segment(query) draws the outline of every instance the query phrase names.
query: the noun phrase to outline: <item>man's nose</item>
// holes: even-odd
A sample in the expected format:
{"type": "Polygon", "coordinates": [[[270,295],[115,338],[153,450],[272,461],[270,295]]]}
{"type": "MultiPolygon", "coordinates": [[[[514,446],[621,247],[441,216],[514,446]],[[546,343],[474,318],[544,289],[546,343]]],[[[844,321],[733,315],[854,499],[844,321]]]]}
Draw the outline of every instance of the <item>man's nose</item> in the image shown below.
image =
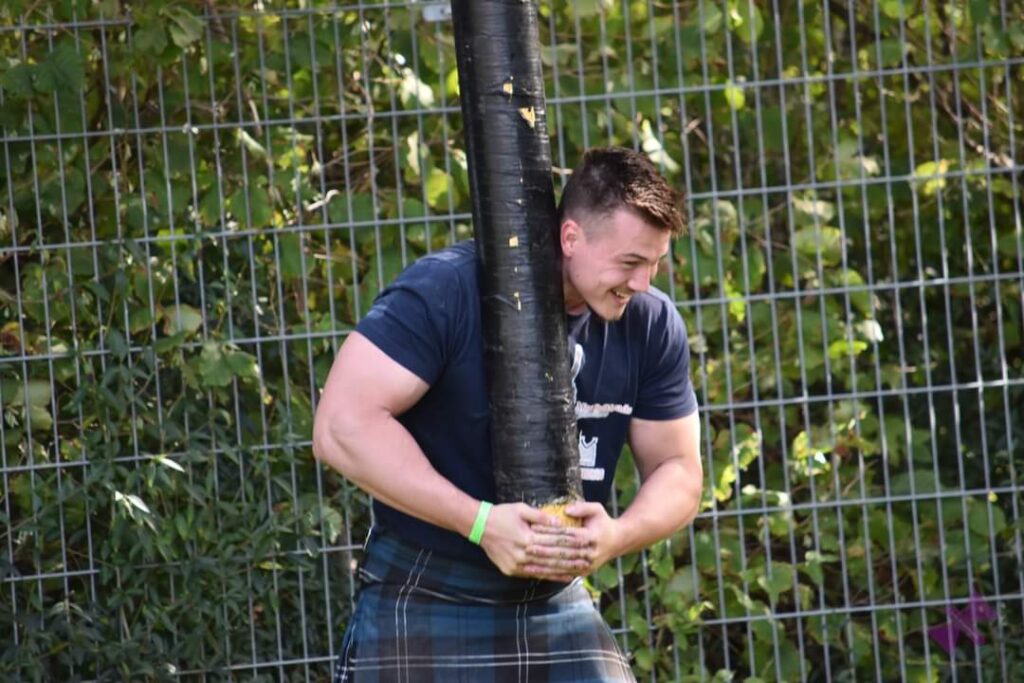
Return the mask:
{"type": "Polygon", "coordinates": [[[646,292],[650,287],[652,272],[650,268],[638,268],[636,271],[627,283],[631,290],[635,292],[646,292]]]}

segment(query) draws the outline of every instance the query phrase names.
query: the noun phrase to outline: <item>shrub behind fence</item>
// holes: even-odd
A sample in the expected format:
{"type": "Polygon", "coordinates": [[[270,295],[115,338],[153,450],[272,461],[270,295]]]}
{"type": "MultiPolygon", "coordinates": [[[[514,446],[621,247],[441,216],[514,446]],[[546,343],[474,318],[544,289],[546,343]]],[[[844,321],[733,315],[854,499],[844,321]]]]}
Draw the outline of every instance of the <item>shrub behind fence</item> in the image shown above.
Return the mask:
{"type": "MultiPolygon", "coordinates": [[[[410,260],[470,235],[469,198],[451,31],[439,3],[284,3],[237,10],[210,2],[134,2],[129,14],[115,1],[14,2],[0,6],[0,378],[0,676],[22,680],[212,678],[327,680],[355,589],[350,568],[371,517],[364,493],[312,463],[309,438],[318,393],[338,346],[383,288],[410,260]]],[[[755,680],[1005,680],[1024,671],[1021,469],[1024,465],[1024,247],[1019,190],[1024,16],[1016,3],[578,0],[540,5],[553,159],[568,170],[588,145],[621,144],[642,149],[688,196],[689,233],[675,243],[657,284],[676,300],[689,328],[703,422],[706,493],[701,516],[684,534],[601,570],[588,580],[642,680],[755,680]],[[993,611],[966,610],[986,639],[948,647],[929,635],[974,595],[993,611]]],[[[614,507],[626,505],[636,489],[636,471],[623,459],[614,507]]]]}

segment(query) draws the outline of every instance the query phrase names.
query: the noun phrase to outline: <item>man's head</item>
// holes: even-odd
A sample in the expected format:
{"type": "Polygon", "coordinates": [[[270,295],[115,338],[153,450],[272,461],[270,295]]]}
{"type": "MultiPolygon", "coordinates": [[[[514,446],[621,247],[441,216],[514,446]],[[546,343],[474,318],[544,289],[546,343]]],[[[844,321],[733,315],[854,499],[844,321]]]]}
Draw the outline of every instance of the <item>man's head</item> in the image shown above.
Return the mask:
{"type": "Polygon", "coordinates": [[[560,241],[563,259],[563,279],[567,310],[576,314],[588,306],[593,313],[606,320],[615,320],[621,317],[631,296],[648,289],[662,257],[667,253],[670,238],[682,232],[681,194],[669,186],[645,156],[624,148],[600,148],[587,151],[581,164],[574,172],[563,192],[559,208],[560,241]]]}

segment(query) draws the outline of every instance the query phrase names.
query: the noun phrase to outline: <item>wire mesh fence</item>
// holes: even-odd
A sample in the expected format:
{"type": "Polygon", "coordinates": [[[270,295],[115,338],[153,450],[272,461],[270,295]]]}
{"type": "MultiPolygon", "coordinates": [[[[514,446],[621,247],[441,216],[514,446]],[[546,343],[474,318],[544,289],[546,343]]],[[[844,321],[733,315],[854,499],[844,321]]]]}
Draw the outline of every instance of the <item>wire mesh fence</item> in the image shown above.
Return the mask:
{"type": "MultiPolygon", "coordinates": [[[[309,437],[318,394],[336,350],[383,286],[414,258],[471,235],[469,195],[451,28],[442,3],[269,3],[236,9],[210,2],[153,2],[127,9],[115,1],[15,2],[0,7],[0,482],[0,675],[18,680],[213,678],[326,680],[356,590],[350,570],[371,517],[365,494],[312,462],[309,437]]],[[[1018,3],[576,0],[539,5],[553,157],[561,182],[587,146],[620,144],[642,149],[687,196],[688,234],[676,241],[657,284],[676,301],[689,329],[704,433],[705,501],[692,528],[587,579],[641,680],[1013,680],[1024,671],[1024,588],[1020,468],[1024,466],[1024,245],[1019,184],[1024,13],[1018,3]]],[[[637,488],[636,473],[624,457],[612,507],[626,506],[637,488]]]]}

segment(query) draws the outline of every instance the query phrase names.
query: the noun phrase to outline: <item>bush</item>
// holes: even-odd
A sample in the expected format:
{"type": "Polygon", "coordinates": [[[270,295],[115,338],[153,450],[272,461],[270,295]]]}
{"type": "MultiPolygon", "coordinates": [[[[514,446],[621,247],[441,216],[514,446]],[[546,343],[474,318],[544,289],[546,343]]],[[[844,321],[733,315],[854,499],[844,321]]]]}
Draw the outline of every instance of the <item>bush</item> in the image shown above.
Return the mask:
{"type": "MultiPolygon", "coordinates": [[[[149,2],[124,11],[116,1],[14,2],[0,8],[1,239],[0,384],[3,483],[0,630],[11,635],[0,657],[0,674],[30,680],[198,677],[206,673],[325,679],[350,607],[350,556],[370,521],[364,494],[312,462],[308,444],[316,398],[338,345],[386,283],[411,259],[470,234],[469,191],[450,27],[423,21],[412,5],[236,10],[197,2],[149,2]]],[[[975,2],[942,5],[791,3],[625,3],[580,1],[540,7],[555,164],[568,168],[592,144],[638,145],[689,193],[690,233],[676,242],[659,284],[678,301],[690,331],[704,422],[707,484],[702,516],[690,530],[589,579],[642,676],[665,679],[940,679],[953,674],[997,678],[1022,665],[1020,583],[1022,446],[1022,244],[1016,144],[1022,15],[975,2]],[[989,642],[944,653],[924,633],[976,590],[997,603],[1002,618],[984,626],[989,642]]],[[[618,505],[635,493],[635,474],[626,458],[619,472],[618,505]]]]}

